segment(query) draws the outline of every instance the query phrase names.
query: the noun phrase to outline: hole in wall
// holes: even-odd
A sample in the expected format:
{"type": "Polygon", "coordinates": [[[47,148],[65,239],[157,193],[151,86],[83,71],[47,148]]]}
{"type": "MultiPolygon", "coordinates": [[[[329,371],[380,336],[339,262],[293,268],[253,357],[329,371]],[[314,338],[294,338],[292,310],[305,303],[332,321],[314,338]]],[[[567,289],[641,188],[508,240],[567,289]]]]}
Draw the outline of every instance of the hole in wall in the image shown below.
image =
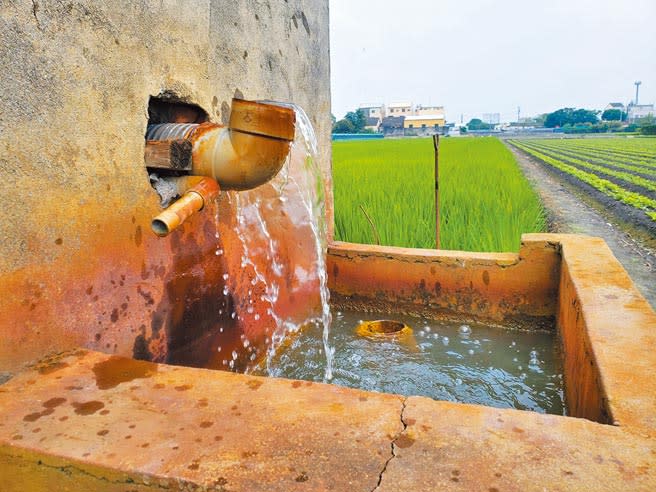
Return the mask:
{"type": "MultiPolygon", "coordinates": [[[[191,163],[191,143],[183,136],[174,136],[171,141],[163,141],[155,145],[147,142],[153,138],[153,125],[170,124],[199,124],[209,121],[209,114],[198,105],[184,101],[173,93],[166,92],[158,96],[151,96],[148,105],[148,123],[145,137],[146,139],[145,163],[150,183],[159,196],[161,207],[167,207],[178,195],[178,190],[171,178],[187,174],[191,163]]],[[[160,135],[157,140],[167,140],[160,135]]]]}
{"type": "Polygon", "coordinates": [[[166,123],[202,123],[208,121],[209,117],[208,113],[199,106],[194,104],[183,102],[174,95],[162,95],[164,96],[150,97],[148,108],[148,125],[166,123]]]}

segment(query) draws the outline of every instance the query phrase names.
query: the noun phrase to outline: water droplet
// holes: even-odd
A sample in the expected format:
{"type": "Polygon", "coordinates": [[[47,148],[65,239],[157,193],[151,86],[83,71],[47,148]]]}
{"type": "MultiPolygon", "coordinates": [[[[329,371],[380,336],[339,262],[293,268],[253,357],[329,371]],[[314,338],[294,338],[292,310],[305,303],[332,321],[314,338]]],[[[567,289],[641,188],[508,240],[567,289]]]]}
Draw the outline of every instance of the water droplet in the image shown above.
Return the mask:
{"type": "Polygon", "coordinates": [[[468,352],[469,355],[473,355],[474,354],[474,350],[473,349],[469,349],[468,352]]]}
{"type": "Polygon", "coordinates": [[[236,360],[238,356],[237,352],[233,350],[231,356],[232,354],[232,359],[235,360],[236,360]]]}
{"type": "Polygon", "coordinates": [[[259,314],[255,314],[254,318],[256,321],[260,319],[260,315],[259,314]]]}
{"type": "Polygon", "coordinates": [[[537,359],[538,355],[537,351],[536,350],[532,350],[529,354],[529,357],[532,359],[537,359]]]}
{"type": "Polygon", "coordinates": [[[219,346],[217,348],[217,352],[221,352],[222,348],[223,347],[219,346]]]}
{"type": "Polygon", "coordinates": [[[449,344],[449,338],[445,336],[446,337],[443,337],[442,341],[445,346],[449,344]]]}
{"type": "Polygon", "coordinates": [[[223,277],[224,280],[227,280],[229,278],[229,274],[228,273],[224,273],[222,277],[223,277]]]}
{"type": "Polygon", "coordinates": [[[457,385],[461,385],[462,384],[462,380],[460,378],[456,378],[454,382],[456,386],[457,385]]]}
{"type": "Polygon", "coordinates": [[[236,313],[234,312],[232,312],[231,317],[233,319],[235,319],[236,315],[236,313]]]}

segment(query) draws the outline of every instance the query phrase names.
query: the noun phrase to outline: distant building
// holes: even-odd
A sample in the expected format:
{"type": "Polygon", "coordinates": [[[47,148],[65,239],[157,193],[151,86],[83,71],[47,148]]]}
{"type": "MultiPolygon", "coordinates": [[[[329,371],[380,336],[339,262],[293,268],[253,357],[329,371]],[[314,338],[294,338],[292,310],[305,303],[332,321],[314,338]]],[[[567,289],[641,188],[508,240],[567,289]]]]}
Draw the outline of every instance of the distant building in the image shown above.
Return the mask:
{"type": "Polygon", "coordinates": [[[604,109],[604,111],[609,110],[619,110],[623,112],[625,112],[625,107],[623,103],[615,102],[610,102],[604,109]]]}
{"type": "Polygon", "coordinates": [[[404,124],[405,116],[386,116],[382,121],[380,127],[385,136],[404,136],[404,124]]]}
{"type": "Polygon", "coordinates": [[[364,128],[375,132],[379,132],[382,119],[379,117],[367,117],[366,120],[365,126],[364,128]]]}
{"type": "Polygon", "coordinates": [[[404,131],[405,135],[414,135],[421,136],[432,135],[443,132],[440,129],[445,126],[446,121],[443,113],[441,114],[410,116],[406,117],[404,121],[404,131]]]}
{"type": "Polygon", "coordinates": [[[394,102],[389,104],[386,108],[386,116],[408,116],[413,114],[412,106],[412,102],[394,102]]]}
{"type": "Polygon", "coordinates": [[[417,105],[412,113],[413,116],[420,116],[429,115],[444,114],[444,106],[427,106],[417,105]]]}
{"type": "Polygon", "coordinates": [[[384,105],[366,104],[362,104],[359,108],[364,113],[367,118],[377,118],[381,119],[385,116],[384,111],[384,105]]]}
{"type": "Polygon", "coordinates": [[[482,117],[482,121],[485,123],[492,125],[497,125],[499,124],[501,119],[500,117],[500,113],[484,113],[482,117]]]}
{"type": "Polygon", "coordinates": [[[627,110],[628,108],[628,119],[631,123],[638,119],[649,116],[653,116],[656,114],[654,108],[654,104],[643,104],[641,105],[629,104],[627,110]]]}

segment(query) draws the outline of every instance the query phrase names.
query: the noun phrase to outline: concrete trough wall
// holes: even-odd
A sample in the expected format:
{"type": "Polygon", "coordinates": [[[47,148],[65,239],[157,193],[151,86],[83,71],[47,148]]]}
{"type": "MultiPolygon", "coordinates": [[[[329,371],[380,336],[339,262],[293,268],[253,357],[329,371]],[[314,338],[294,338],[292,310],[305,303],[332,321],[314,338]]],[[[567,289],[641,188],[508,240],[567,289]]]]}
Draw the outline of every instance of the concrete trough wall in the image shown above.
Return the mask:
{"type": "Polygon", "coordinates": [[[331,293],[336,304],[358,309],[416,313],[424,316],[479,320],[522,329],[556,329],[562,344],[566,398],[569,415],[607,424],[621,425],[626,422],[652,429],[656,426],[656,419],[648,409],[656,408],[656,384],[650,374],[656,363],[656,315],[636,289],[628,275],[602,240],[585,236],[546,234],[527,234],[522,237],[522,245],[518,254],[464,252],[408,249],[344,243],[334,243],[329,251],[328,264],[331,293]]]}

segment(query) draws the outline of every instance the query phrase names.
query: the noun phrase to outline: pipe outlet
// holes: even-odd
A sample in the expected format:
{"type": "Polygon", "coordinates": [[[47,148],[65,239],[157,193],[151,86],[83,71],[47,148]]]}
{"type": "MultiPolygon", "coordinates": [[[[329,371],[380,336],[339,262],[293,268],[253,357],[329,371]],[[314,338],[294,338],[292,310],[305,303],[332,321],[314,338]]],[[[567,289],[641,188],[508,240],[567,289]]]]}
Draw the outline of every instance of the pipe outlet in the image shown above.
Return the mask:
{"type": "Polygon", "coordinates": [[[190,216],[204,208],[205,204],[214,199],[219,193],[219,187],[216,181],[209,178],[203,177],[186,176],[184,177],[175,178],[175,183],[178,188],[181,197],[153,219],[151,223],[151,227],[154,233],[161,237],[166,236],[185,221],[190,216]]]}

